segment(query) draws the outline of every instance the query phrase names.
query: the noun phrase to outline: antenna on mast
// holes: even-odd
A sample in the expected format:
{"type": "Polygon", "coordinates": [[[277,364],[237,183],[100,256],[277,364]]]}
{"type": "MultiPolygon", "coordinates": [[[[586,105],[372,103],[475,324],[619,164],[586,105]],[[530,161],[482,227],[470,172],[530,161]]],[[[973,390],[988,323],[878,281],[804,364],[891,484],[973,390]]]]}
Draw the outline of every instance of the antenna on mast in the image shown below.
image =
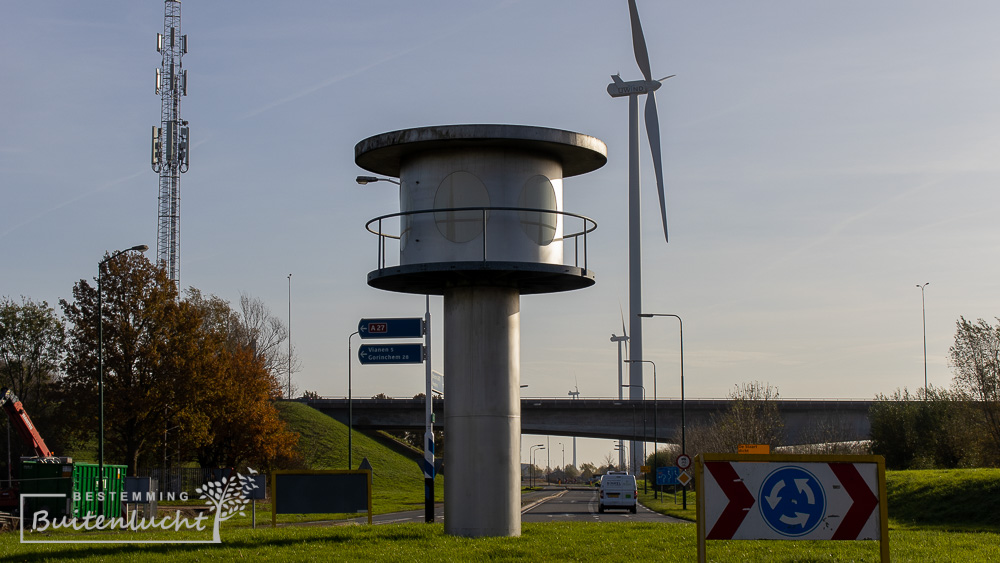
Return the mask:
{"type": "Polygon", "coordinates": [[[151,167],[159,176],[157,247],[157,263],[164,266],[170,279],[179,287],[180,174],[186,172],[189,166],[190,141],[188,123],[180,118],[180,98],[187,95],[187,71],[182,68],[182,57],[187,51],[187,35],[181,35],[181,3],[177,0],[165,0],[163,33],[157,33],[157,50],[162,56],[160,68],[155,71],[155,93],[161,96],[161,110],[160,125],[152,127],[151,167]]]}

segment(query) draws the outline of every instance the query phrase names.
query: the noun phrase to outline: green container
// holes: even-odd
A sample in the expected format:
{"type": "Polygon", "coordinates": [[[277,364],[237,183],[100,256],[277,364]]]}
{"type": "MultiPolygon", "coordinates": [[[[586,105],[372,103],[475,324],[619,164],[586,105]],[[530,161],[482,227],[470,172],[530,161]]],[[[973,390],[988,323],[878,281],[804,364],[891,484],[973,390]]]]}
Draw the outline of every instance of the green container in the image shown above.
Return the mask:
{"type": "MultiPolygon", "coordinates": [[[[54,494],[63,496],[25,499],[25,515],[30,523],[31,514],[39,510],[47,510],[49,520],[62,516],[82,517],[88,514],[98,514],[100,506],[99,483],[97,478],[99,465],[90,463],[42,463],[30,460],[22,460],[20,493],[25,494],[54,494]]],[[[121,500],[124,489],[124,479],[127,467],[123,465],[104,465],[105,482],[104,486],[105,498],[103,514],[106,518],[118,517],[121,513],[121,500]]]]}

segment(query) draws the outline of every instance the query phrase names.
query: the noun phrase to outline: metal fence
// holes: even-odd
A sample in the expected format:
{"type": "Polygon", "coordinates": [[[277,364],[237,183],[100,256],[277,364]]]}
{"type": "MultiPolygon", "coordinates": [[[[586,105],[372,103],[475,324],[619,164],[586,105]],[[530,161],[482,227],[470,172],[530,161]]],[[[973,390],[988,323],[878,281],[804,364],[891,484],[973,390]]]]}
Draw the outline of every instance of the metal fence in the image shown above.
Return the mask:
{"type": "Polygon", "coordinates": [[[216,468],[139,468],[136,472],[136,477],[151,477],[158,480],[160,498],[165,500],[168,494],[176,496],[183,492],[187,494],[189,499],[198,499],[196,489],[211,481],[217,481],[224,477],[235,478],[237,471],[232,469],[216,468]]]}

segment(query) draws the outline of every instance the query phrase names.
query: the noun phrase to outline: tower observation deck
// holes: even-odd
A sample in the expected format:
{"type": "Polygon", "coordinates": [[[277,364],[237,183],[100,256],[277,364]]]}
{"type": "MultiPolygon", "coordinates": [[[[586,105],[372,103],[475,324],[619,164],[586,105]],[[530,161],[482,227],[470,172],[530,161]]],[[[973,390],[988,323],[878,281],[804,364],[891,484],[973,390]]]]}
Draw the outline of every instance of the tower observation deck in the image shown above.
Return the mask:
{"type": "Polygon", "coordinates": [[[596,138],[568,131],[516,125],[450,125],[402,130],[369,137],[355,146],[355,163],[370,172],[400,178],[400,212],[371,219],[366,228],[378,237],[377,268],[368,274],[368,284],[379,289],[407,293],[444,295],[444,371],[447,381],[445,446],[452,469],[445,483],[446,533],[461,536],[520,536],[520,446],[519,331],[520,295],[567,291],[592,286],[596,281],[587,259],[587,236],[597,228],[594,220],[563,210],[563,179],[598,169],[607,162],[606,145],[596,138]],[[398,248],[398,262],[387,256],[398,248]]]}

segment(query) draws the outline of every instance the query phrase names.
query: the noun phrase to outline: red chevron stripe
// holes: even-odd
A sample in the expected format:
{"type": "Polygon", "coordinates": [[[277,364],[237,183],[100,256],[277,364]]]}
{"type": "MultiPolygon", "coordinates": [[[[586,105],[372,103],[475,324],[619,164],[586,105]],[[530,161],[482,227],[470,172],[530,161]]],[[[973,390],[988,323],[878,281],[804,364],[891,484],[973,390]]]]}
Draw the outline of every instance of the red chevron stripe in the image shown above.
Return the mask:
{"type": "Polygon", "coordinates": [[[705,467],[710,471],[729,500],[729,502],[705,539],[731,539],[734,535],[748,514],[750,508],[755,504],[755,499],[729,462],[706,462],[705,467]]]}
{"type": "Polygon", "coordinates": [[[878,504],[878,499],[852,463],[830,463],[829,466],[853,501],[852,506],[843,518],[842,523],[832,536],[831,540],[856,540],[867,521],[878,504]]]}

